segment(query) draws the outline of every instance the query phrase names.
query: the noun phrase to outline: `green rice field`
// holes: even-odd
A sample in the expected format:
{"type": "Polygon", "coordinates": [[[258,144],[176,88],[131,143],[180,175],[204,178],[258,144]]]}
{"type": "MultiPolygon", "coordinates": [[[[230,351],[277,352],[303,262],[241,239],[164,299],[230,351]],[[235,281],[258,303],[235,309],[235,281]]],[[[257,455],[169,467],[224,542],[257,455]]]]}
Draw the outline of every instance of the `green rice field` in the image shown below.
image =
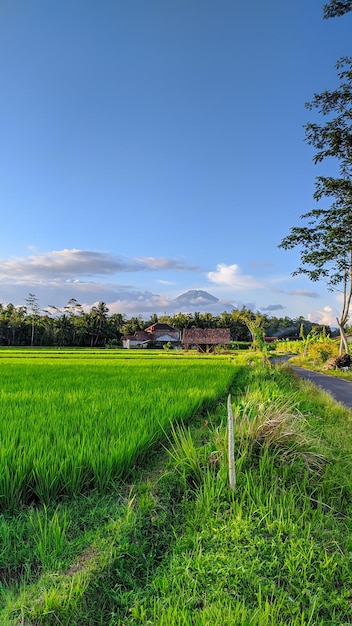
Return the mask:
{"type": "Polygon", "coordinates": [[[209,626],[344,626],[351,623],[352,546],[352,413],[313,385],[296,378],[290,367],[268,366],[256,354],[204,355],[150,351],[80,350],[0,350],[1,397],[0,464],[0,626],[209,626]],[[227,394],[231,394],[234,424],[236,490],[230,488],[228,466],[227,394]]]}
{"type": "Polygon", "coordinates": [[[209,405],[228,389],[235,375],[236,367],[231,359],[224,357],[154,353],[76,350],[12,350],[0,350],[0,511],[10,510],[24,503],[46,503],[64,496],[70,497],[94,488],[104,490],[120,479],[125,478],[135,465],[143,460],[152,446],[162,439],[173,422],[187,420],[196,412],[209,405]]]}

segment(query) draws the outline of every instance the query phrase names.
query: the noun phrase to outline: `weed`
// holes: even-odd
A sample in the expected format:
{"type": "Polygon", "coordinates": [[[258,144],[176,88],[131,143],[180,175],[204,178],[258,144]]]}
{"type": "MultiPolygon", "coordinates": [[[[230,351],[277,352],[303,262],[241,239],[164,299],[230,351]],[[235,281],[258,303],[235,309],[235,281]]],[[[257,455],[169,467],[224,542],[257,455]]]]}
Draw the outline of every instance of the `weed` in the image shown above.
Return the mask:
{"type": "Polygon", "coordinates": [[[258,399],[247,392],[246,396],[236,411],[235,430],[235,435],[239,444],[238,453],[242,454],[244,449],[264,451],[270,449],[282,460],[290,462],[298,457],[303,461],[307,468],[313,471],[320,471],[324,466],[326,461],[325,456],[316,452],[317,442],[313,437],[307,435],[307,421],[299,410],[295,396],[282,397],[258,403],[258,399]]]}

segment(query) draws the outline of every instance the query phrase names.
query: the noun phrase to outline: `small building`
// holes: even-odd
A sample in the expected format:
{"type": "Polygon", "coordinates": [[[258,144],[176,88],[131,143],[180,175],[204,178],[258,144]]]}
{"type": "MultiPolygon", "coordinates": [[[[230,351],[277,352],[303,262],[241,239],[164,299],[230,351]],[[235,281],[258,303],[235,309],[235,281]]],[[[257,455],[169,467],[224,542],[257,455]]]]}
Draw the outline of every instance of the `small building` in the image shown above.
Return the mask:
{"type": "Polygon", "coordinates": [[[150,340],[150,336],[144,331],[136,331],[133,335],[129,335],[122,337],[122,344],[123,348],[127,348],[127,349],[131,348],[146,347],[150,340]]]}
{"type": "Polygon", "coordinates": [[[226,328],[216,329],[211,329],[191,328],[189,329],[184,329],[182,339],[182,343],[185,349],[194,348],[201,352],[213,352],[216,345],[222,345],[226,347],[230,344],[231,338],[230,329],[226,328]]]}
{"type": "Polygon", "coordinates": [[[181,334],[179,330],[176,329],[168,324],[164,323],[156,323],[145,329],[146,333],[152,334],[155,341],[168,342],[168,341],[175,342],[180,342],[181,338],[181,334]]]}
{"type": "Polygon", "coordinates": [[[131,348],[146,347],[152,343],[153,347],[162,347],[167,344],[171,344],[175,347],[180,345],[181,342],[180,331],[167,324],[160,323],[156,323],[142,331],[137,331],[132,335],[122,337],[122,343],[123,347],[128,349],[131,348]]]}

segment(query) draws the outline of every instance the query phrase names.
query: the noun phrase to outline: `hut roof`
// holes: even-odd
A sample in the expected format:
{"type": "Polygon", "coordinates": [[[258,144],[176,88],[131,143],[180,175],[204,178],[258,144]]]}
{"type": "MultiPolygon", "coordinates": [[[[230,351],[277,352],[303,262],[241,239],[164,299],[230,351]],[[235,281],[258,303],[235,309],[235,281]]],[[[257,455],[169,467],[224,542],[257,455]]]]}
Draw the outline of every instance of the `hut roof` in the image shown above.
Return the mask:
{"type": "Polygon", "coordinates": [[[230,343],[231,339],[230,333],[230,329],[226,328],[216,329],[212,329],[190,328],[183,331],[182,343],[187,344],[208,344],[206,345],[224,344],[226,345],[230,343]]]}
{"type": "Polygon", "coordinates": [[[176,329],[168,324],[164,323],[159,323],[159,322],[152,325],[145,329],[145,332],[152,333],[156,331],[175,331],[176,329]]]}
{"type": "Polygon", "coordinates": [[[134,332],[134,339],[139,340],[145,341],[150,339],[150,334],[149,334],[142,330],[141,330],[134,332]]]}

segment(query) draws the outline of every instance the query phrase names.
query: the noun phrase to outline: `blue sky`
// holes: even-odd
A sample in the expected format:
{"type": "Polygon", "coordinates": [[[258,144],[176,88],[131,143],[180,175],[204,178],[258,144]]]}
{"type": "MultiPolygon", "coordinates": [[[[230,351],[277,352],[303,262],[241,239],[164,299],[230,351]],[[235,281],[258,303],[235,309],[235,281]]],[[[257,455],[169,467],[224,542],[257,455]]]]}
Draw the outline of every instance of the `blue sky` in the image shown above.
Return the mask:
{"type": "MultiPolygon", "coordinates": [[[[323,284],[290,275],[299,264],[299,252],[279,250],[278,245],[292,226],[300,225],[300,216],[316,206],[312,198],[316,175],[333,172],[333,164],[314,166],[312,149],[304,142],[304,124],[315,119],[303,106],[314,94],[337,86],[335,63],[340,56],[351,54],[352,14],[329,20],[322,20],[323,0],[251,0],[32,0],[2,0],[0,4],[0,65],[1,71],[0,126],[0,197],[1,207],[0,302],[23,305],[29,292],[36,294],[43,309],[51,304],[62,308],[72,297],[88,308],[103,299],[111,311],[129,315],[178,312],[174,299],[187,290],[204,290],[220,300],[206,309],[214,313],[245,305],[273,316],[299,316],[331,324],[340,310],[339,296],[329,293],[323,284]]],[[[205,310],[200,300],[188,310],[205,310]]]]}

